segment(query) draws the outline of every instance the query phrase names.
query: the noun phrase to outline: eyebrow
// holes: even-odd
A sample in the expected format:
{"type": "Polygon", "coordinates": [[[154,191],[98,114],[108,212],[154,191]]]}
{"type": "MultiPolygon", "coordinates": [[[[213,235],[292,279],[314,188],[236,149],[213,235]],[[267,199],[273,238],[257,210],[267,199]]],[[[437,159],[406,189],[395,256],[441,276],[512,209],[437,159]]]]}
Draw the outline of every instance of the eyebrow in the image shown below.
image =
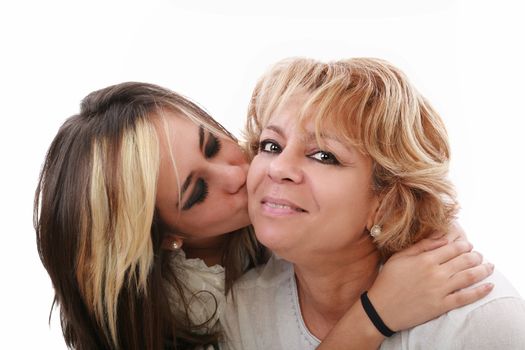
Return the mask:
{"type": "Polygon", "coordinates": [[[280,127],[273,125],[269,125],[264,128],[266,129],[271,130],[280,135],[280,136],[284,136],[284,132],[280,127]]]}
{"type": "MultiPolygon", "coordinates": [[[[283,129],[278,126],[274,125],[269,125],[264,128],[273,131],[278,134],[280,135],[278,136],[284,137],[285,133],[283,129]]],[[[303,142],[307,143],[312,142],[317,140],[316,134],[314,132],[310,132],[305,134],[303,138],[303,142]]],[[[334,135],[321,133],[320,136],[321,138],[326,139],[332,140],[341,143],[343,142],[339,138],[334,135]]]]}
{"type": "MultiPolygon", "coordinates": [[[[181,191],[180,196],[181,200],[184,195],[192,181],[193,177],[193,172],[191,172],[185,180],[181,187],[181,191]]],[[[204,140],[204,129],[201,124],[200,126],[199,124],[199,131],[198,129],[199,137],[199,148],[201,149],[203,148],[204,140]]],[[[179,207],[181,203],[177,202],[177,207],[179,207]]]]}
{"type": "Polygon", "coordinates": [[[188,188],[191,182],[193,177],[193,173],[190,173],[189,175],[184,182],[181,188],[181,197],[183,196],[185,192],[188,188]]]}
{"type": "Polygon", "coordinates": [[[204,133],[204,129],[202,125],[199,125],[199,148],[202,150],[204,142],[204,138],[205,134],[204,133]]]}

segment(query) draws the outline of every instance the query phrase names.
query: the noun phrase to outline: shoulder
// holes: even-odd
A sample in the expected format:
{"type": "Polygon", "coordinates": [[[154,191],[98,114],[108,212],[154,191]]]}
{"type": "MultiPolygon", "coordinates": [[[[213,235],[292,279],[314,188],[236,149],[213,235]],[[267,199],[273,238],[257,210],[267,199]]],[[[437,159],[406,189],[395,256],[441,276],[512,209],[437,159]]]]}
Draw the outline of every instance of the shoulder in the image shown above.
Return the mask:
{"type": "Polygon", "coordinates": [[[272,255],[266,264],[250,270],[235,282],[233,289],[233,294],[250,294],[250,291],[258,291],[263,290],[269,292],[278,288],[281,284],[286,283],[293,274],[293,266],[288,262],[274,255],[272,255]]]}
{"type": "Polygon", "coordinates": [[[283,323],[291,323],[283,320],[294,316],[292,295],[294,290],[293,266],[289,263],[276,257],[272,256],[266,265],[251,270],[234,283],[233,287],[226,299],[226,305],[220,317],[220,321],[224,331],[223,347],[231,349],[267,349],[274,348],[278,337],[279,330],[283,328],[283,323]]]}
{"type": "Polygon", "coordinates": [[[225,300],[224,292],[225,288],[224,275],[224,268],[219,265],[209,267],[200,259],[187,259],[183,251],[180,250],[168,256],[168,266],[172,273],[169,273],[164,276],[163,286],[167,295],[171,311],[176,314],[187,314],[194,324],[202,324],[206,323],[210,326],[215,326],[218,322],[220,312],[224,306],[225,300]],[[186,303],[181,302],[181,293],[185,296],[186,303]],[[177,281],[174,281],[172,275],[176,275],[177,281]]]}
{"type": "Polygon", "coordinates": [[[287,294],[292,289],[293,275],[294,277],[293,265],[273,255],[266,264],[253,269],[244,274],[240,279],[236,281],[231,291],[227,296],[227,305],[230,315],[234,309],[235,313],[253,312],[257,313],[268,310],[268,304],[273,305],[272,301],[276,300],[283,293],[287,294]]]}
{"type": "Polygon", "coordinates": [[[493,274],[480,283],[490,282],[494,284],[494,288],[490,294],[483,298],[473,303],[451,311],[446,315],[452,319],[462,319],[482,308],[488,304],[499,303],[503,300],[514,300],[519,303],[523,302],[523,300],[517,291],[506,277],[499,271],[495,270],[493,274]]]}
{"type": "Polygon", "coordinates": [[[435,319],[406,331],[401,332],[385,343],[394,343],[403,344],[405,349],[462,349],[466,348],[485,349],[525,349],[525,302],[504,276],[496,270],[493,275],[486,280],[495,283],[494,290],[486,297],[474,303],[451,311],[435,319]]]}
{"type": "Polygon", "coordinates": [[[474,303],[451,311],[440,318],[451,324],[449,328],[453,329],[453,333],[457,339],[465,344],[470,344],[479,349],[525,349],[525,301],[501,272],[496,270],[487,280],[495,284],[493,291],[486,297],[474,303]]]}

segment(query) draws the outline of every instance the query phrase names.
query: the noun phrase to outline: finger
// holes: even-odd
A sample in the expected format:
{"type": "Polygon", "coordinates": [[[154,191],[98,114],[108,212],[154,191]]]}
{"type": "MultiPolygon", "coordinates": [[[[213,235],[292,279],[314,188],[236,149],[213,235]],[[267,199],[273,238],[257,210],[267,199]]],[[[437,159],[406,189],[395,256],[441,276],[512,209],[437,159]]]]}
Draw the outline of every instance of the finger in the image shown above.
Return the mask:
{"type": "Polygon", "coordinates": [[[447,237],[446,237],[446,233],[445,233],[441,231],[434,231],[426,238],[435,239],[433,240],[446,238],[447,239],[447,242],[452,241],[447,237]]]}
{"type": "Polygon", "coordinates": [[[479,265],[483,262],[483,258],[481,254],[475,251],[464,253],[456,257],[451,259],[445,263],[441,265],[446,268],[450,275],[451,276],[464,270],[472,268],[479,265]]]}
{"type": "Polygon", "coordinates": [[[486,283],[479,286],[473,288],[460,290],[447,296],[445,299],[445,305],[446,309],[445,312],[449,311],[453,309],[467,305],[479,300],[489,294],[494,288],[494,284],[490,283],[486,283]]]}
{"type": "Polygon", "coordinates": [[[459,224],[457,221],[453,221],[450,226],[449,232],[448,232],[446,236],[449,240],[450,241],[454,241],[461,240],[468,241],[466,234],[464,230],[459,224]]]}
{"type": "Polygon", "coordinates": [[[460,240],[458,241],[450,242],[450,243],[434,250],[427,252],[436,263],[442,264],[464,253],[468,252],[472,250],[472,244],[469,242],[460,240]]]}
{"type": "Polygon", "coordinates": [[[445,232],[439,231],[434,232],[428,237],[434,239],[441,238],[445,238],[448,242],[452,242],[458,240],[463,240],[467,241],[467,238],[465,232],[461,226],[456,222],[458,221],[453,221],[448,228],[449,229],[445,232]]]}
{"type": "Polygon", "coordinates": [[[425,252],[434,250],[447,244],[449,242],[445,239],[440,238],[436,239],[426,238],[428,239],[423,239],[411,246],[395,254],[395,255],[399,256],[404,255],[408,255],[412,256],[414,255],[418,255],[425,252]]]}
{"type": "Polygon", "coordinates": [[[455,291],[467,288],[481,281],[493,273],[494,269],[494,265],[490,263],[486,263],[475,267],[461,271],[452,276],[449,285],[450,291],[455,291]]]}

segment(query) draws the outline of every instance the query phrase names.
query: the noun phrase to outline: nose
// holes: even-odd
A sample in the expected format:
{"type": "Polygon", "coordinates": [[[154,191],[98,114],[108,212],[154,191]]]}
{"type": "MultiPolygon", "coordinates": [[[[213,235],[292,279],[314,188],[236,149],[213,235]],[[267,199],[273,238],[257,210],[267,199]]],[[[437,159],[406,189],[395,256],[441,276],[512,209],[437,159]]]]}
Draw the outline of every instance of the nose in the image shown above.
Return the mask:
{"type": "Polygon", "coordinates": [[[222,163],[220,164],[215,164],[213,168],[214,173],[215,173],[213,177],[215,178],[220,188],[222,188],[225,192],[230,194],[234,194],[238,192],[243,188],[246,183],[246,180],[248,168],[248,164],[234,164],[222,163]]]}
{"type": "Polygon", "coordinates": [[[290,182],[297,183],[302,182],[303,178],[303,173],[299,163],[303,159],[299,159],[300,156],[294,154],[292,149],[290,147],[286,147],[281,153],[275,155],[269,165],[268,172],[268,176],[274,181],[278,183],[290,182]]]}

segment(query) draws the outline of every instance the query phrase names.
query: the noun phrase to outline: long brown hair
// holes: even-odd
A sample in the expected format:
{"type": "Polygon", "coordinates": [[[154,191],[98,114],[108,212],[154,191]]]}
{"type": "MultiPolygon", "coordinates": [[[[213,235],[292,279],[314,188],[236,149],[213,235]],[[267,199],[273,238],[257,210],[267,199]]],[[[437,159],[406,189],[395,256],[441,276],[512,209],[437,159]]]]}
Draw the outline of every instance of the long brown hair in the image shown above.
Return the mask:
{"type": "MultiPolygon", "coordinates": [[[[170,311],[168,293],[177,293],[185,310],[188,306],[182,291],[183,287],[167,260],[169,253],[161,249],[163,232],[155,211],[156,182],[159,169],[159,141],[151,120],[163,110],[170,110],[210,129],[233,138],[225,129],[194,103],[173,92],[155,85],[129,82],[112,86],[90,93],[81,103],[80,113],[67,119],[58,132],[47,153],[35,195],[34,218],[38,251],[43,264],[50,276],[55,290],[53,305],[59,304],[63,334],[67,345],[76,349],[162,349],[168,347],[182,348],[212,343],[217,339],[217,333],[207,332],[206,325],[192,325],[188,315],[176,315],[170,311]]],[[[264,259],[264,251],[258,246],[251,230],[247,227],[230,234],[222,261],[226,271],[226,288],[246,269],[257,264],[264,259]]]]}

